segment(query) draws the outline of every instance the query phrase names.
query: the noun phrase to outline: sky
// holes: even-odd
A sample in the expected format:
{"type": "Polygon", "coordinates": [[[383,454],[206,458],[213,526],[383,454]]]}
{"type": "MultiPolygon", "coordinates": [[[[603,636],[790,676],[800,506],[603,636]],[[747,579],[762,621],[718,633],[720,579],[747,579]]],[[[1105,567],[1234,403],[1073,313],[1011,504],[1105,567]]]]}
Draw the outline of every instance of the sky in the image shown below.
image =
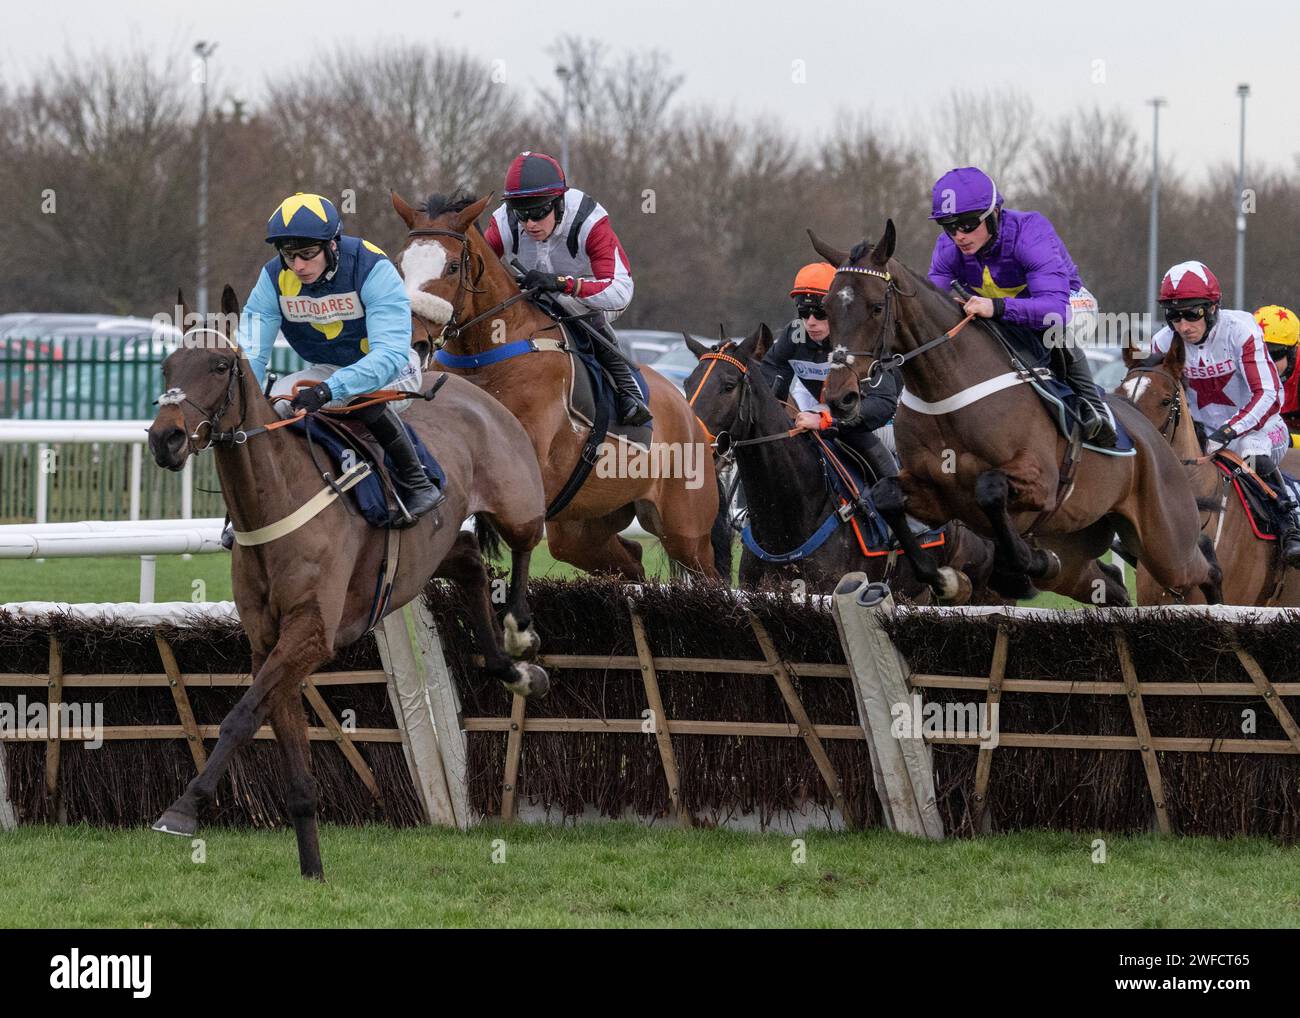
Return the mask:
{"type": "Polygon", "coordinates": [[[1294,111],[1300,4],[1241,0],[1183,0],[1177,3],[1091,0],[1081,3],[829,2],[814,0],[750,0],[744,4],[677,0],[559,4],[535,0],[367,0],[321,0],[295,5],[233,0],[201,5],[177,5],[174,0],[51,0],[8,18],[0,50],[0,76],[11,83],[26,80],[65,56],[147,49],[161,58],[175,54],[187,73],[190,47],[199,39],[217,41],[212,81],[257,104],[267,74],[325,57],[339,45],[364,49],[400,41],[445,44],[501,63],[507,81],[523,89],[555,84],[548,46],[561,33],[597,38],[615,51],[662,48],[685,79],[678,101],[709,102],[741,114],[768,114],[806,138],[830,127],[839,112],[867,113],[874,123],[911,130],[955,89],[1020,88],[1030,94],[1047,121],[1093,103],[1128,114],[1150,141],[1152,96],[1169,100],[1161,115],[1161,150],[1185,177],[1198,181],[1212,164],[1236,163],[1239,127],[1238,82],[1252,86],[1247,108],[1247,160],[1291,169],[1300,150],[1300,116],[1294,111]]]}

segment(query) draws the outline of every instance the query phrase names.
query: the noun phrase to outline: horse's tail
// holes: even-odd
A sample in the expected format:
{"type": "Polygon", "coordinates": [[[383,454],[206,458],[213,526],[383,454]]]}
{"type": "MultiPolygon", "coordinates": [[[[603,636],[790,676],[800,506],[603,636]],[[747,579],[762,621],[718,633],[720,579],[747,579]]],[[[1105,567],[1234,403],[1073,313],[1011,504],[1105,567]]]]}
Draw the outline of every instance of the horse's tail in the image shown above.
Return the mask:
{"type": "Polygon", "coordinates": [[[473,518],[474,524],[474,532],[479,544],[481,553],[485,559],[496,559],[502,551],[502,538],[485,513],[476,513],[473,518]]]}
{"type": "Polygon", "coordinates": [[[729,517],[729,507],[726,488],[720,475],[714,474],[718,489],[719,508],[711,529],[710,539],[713,551],[714,565],[723,583],[727,585],[731,584],[732,544],[732,530],[729,517]]]}

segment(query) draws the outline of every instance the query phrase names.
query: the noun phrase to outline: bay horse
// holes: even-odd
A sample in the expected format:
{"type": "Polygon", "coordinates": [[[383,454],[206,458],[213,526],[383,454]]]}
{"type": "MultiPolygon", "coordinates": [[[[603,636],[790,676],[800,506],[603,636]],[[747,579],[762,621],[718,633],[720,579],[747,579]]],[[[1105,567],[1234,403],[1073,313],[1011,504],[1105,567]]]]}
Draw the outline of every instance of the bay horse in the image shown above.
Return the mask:
{"type": "Polygon", "coordinates": [[[889,363],[899,366],[906,387],[896,417],[896,442],[903,468],[899,477],[879,481],[872,493],[920,575],[941,597],[950,596],[952,581],[918,545],[905,524],[905,512],[933,525],[956,518],[995,540],[996,556],[992,588],[1007,597],[1032,597],[1036,587],[1061,593],[1087,604],[1127,605],[1130,601],[1118,568],[1099,562],[1117,531],[1123,547],[1181,601],[1197,595],[1217,603],[1221,578],[1209,540],[1201,540],[1196,501],[1178,459],[1151,424],[1129,404],[1117,400],[1112,408],[1135,442],[1136,455],[1120,457],[1082,450],[1072,477],[1062,471],[1069,446],[1020,372],[1014,372],[997,337],[962,313],[954,300],[894,257],[896,233],[891,219],[877,244],[861,243],[849,253],[832,247],[809,232],[815,250],[838,268],[825,304],[837,349],[821,395],[836,417],[852,419],[863,386],[889,363]]]}
{"type": "MultiPolygon", "coordinates": [[[[1202,532],[1209,536],[1223,571],[1223,599],[1226,604],[1254,606],[1300,606],[1300,570],[1287,569],[1279,555],[1277,542],[1257,538],[1249,516],[1228,477],[1205,455],[1191,413],[1187,393],[1182,381],[1186,353],[1182,338],[1175,335],[1163,362],[1147,367],[1140,352],[1130,347],[1123,351],[1129,370],[1116,391],[1125,397],[1155,426],[1185,466],[1201,515],[1202,532]]],[[[1169,603],[1170,597],[1144,568],[1137,571],[1137,600],[1143,604],[1169,603]]],[[[1283,460],[1288,473],[1296,475],[1297,451],[1292,449],[1283,460]]]]}
{"type": "MultiPolygon", "coordinates": [[[[864,571],[872,582],[888,580],[898,595],[924,603],[932,593],[915,575],[906,559],[896,553],[865,555],[854,527],[837,515],[841,500],[828,490],[822,458],[812,434],[794,434],[786,406],[774,393],[759,367],[774,338],[764,323],[740,343],[724,340],[712,348],[685,334],[687,346],[700,362],[685,382],[690,404],[706,430],[716,437],[720,453],[732,449],[745,488],[753,541],[765,552],[776,556],[798,550],[799,558],[786,562],[766,561],[744,546],[738,572],[742,588],[801,580],[814,592],[829,593],[847,572],[864,571]]],[[[1004,603],[986,587],[993,563],[993,545],[962,525],[951,523],[943,527],[943,562],[954,565],[966,589],[960,600],[981,603],[1004,603]]]]}
{"type": "Polygon", "coordinates": [[[222,294],[223,329],[193,329],[161,365],[166,388],[147,438],[157,465],[179,471],[190,456],[211,447],[236,537],[232,555],[233,596],[251,647],[252,683],[221,724],[219,739],[204,768],[155,824],[154,830],[191,837],[233,756],[269,718],[288,773],[287,808],[295,829],[302,876],[323,879],[302,683],[322,664],[367,633],[378,618],[419,596],[433,575],[453,581],[464,590],[466,611],[489,674],[519,695],[544,695],[550,683],[544,670],[532,663],[541,643],[533,627],[526,589],[531,551],[542,538],[544,505],[541,478],[522,427],[498,403],[462,379],[448,377],[428,403],[418,397],[403,415],[444,469],[446,503],[397,537],[397,564],[386,606],[376,599],[377,582],[391,561],[387,530],[371,527],[332,494],[305,441],[287,431],[233,338],[240,304],[228,285],[222,294]],[[503,636],[494,616],[478,538],[457,525],[472,515],[511,549],[512,565],[503,636]],[[326,504],[311,516],[305,508],[318,497],[326,504]]]}
{"type": "MultiPolygon", "coordinates": [[[[497,398],[517,417],[532,442],[549,506],[574,472],[590,430],[573,422],[565,405],[575,363],[558,341],[563,337],[557,322],[525,298],[512,274],[495,254],[475,224],[493,196],[478,199],[432,195],[418,211],[393,192],[391,204],[408,229],[407,238],[395,261],[412,296],[413,311],[433,338],[441,330],[446,354],[462,357],[489,354],[517,341],[521,354],[481,366],[447,367],[497,398]]],[[[655,422],[649,456],[639,456],[644,465],[669,463],[670,470],[638,468],[630,448],[626,470],[593,470],[571,501],[545,524],[549,551],[554,557],[589,572],[609,572],[639,583],[645,576],[640,543],[619,536],[634,518],[661,541],[669,559],[693,573],[714,580],[730,580],[730,543],[707,439],[678,388],[652,369],[642,368],[650,390],[649,405],[655,422]],[[698,464],[697,478],[680,465],[698,464]]],[[[618,462],[616,440],[611,432],[596,454],[618,462]]]]}

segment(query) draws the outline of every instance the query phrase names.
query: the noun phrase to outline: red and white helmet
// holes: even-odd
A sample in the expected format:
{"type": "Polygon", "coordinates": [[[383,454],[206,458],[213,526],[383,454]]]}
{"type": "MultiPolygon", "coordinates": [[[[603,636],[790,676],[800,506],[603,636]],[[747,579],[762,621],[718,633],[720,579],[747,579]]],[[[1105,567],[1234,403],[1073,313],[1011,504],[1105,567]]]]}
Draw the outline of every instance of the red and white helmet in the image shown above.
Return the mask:
{"type": "Polygon", "coordinates": [[[1163,278],[1159,292],[1159,301],[1162,305],[1168,302],[1178,302],[1178,304],[1204,303],[1219,304],[1221,297],[1221,289],[1217,278],[1205,264],[1199,261],[1192,260],[1182,262],[1170,268],[1163,278]]]}

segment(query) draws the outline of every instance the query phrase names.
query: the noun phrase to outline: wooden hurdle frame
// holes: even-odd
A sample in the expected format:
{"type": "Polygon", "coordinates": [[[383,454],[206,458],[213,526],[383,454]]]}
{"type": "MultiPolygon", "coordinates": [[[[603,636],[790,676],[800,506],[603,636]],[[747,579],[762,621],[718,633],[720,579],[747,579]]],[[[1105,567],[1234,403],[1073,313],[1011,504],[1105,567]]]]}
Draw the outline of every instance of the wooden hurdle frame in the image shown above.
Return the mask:
{"type": "MultiPolygon", "coordinates": [[[[1109,735],[999,732],[998,747],[1118,751],[1140,753],[1156,831],[1172,831],[1158,753],[1300,754],[1300,727],[1285,698],[1300,697],[1300,682],[1273,682],[1253,655],[1236,641],[1232,648],[1246,682],[1143,682],[1122,627],[1112,629],[1117,677],[1103,680],[1007,678],[1011,621],[1025,609],[983,609],[996,628],[988,671],[983,674],[937,674],[912,671],[881,625],[894,609],[886,591],[872,599],[864,578],[852,573],[824,603],[835,619],[845,663],[790,662],[782,658],[762,622],[750,611],[744,615],[762,657],[736,660],[655,655],[635,596],[626,598],[635,655],[571,654],[541,656],[539,663],[553,671],[593,669],[639,673],[647,710],[638,718],[528,718],[525,699],[514,697],[506,717],[465,717],[435,622],[423,599],[388,617],[375,634],[383,670],[319,672],[303,683],[303,694],[320,721],[308,731],[312,741],[334,741],[377,803],[382,793],[358,746],[365,743],[400,742],[427,822],[465,829],[483,819],[471,805],[467,761],[469,732],[506,732],[500,820],[509,824],[518,818],[524,740],[528,732],[642,734],[654,737],[672,816],[681,827],[695,823],[690,803],[684,801],[674,737],[707,735],[802,739],[846,827],[856,830],[862,823],[825,748],[829,740],[866,740],[885,826],[924,837],[942,839],[929,746],[939,744],[978,746],[973,788],[965,821],[976,834],[990,829],[988,802],[996,748],[979,745],[977,737],[927,736],[921,739],[898,738],[889,733],[890,705],[933,690],[960,690],[981,695],[987,708],[1000,704],[1003,694],[1124,696],[1132,722],[1132,735],[1109,735]],[[788,721],[748,722],[667,717],[659,676],[675,672],[772,677],[788,713],[788,721]],[[1151,734],[1144,698],[1155,696],[1262,698],[1286,735],[1285,739],[1160,737],[1151,734]],[[396,727],[349,730],[340,724],[320,694],[320,686],[387,683],[396,727]],[[855,686],[860,721],[857,725],[814,724],[797,693],[794,680],[847,679],[855,686]]],[[[72,690],[119,686],[168,687],[177,711],[177,724],[104,727],[103,739],[186,740],[197,771],[206,764],[205,740],[217,738],[219,726],[197,724],[188,693],[196,687],[247,686],[252,678],[244,673],[183,672],[161,626],[152,626],[161,671],[140,674],[65,673],[59,636],[50,634],[47,670],[39,673],[0,673],[0,687],[45,687],[52,712],[72,690]]],[[[37,733],[46,740],[45,790],[54,817],[60,817],[59,780],[62,742],[91,738],[91,732],[75,730],[37,733]]],[[[0,752],[0,830],[17,824],[0,752]]],[[[274,738],[265,726],[254,737],[274,738]]],[[[470,655],[470,663],[482,667],[482,656],[470,655]]]]}

